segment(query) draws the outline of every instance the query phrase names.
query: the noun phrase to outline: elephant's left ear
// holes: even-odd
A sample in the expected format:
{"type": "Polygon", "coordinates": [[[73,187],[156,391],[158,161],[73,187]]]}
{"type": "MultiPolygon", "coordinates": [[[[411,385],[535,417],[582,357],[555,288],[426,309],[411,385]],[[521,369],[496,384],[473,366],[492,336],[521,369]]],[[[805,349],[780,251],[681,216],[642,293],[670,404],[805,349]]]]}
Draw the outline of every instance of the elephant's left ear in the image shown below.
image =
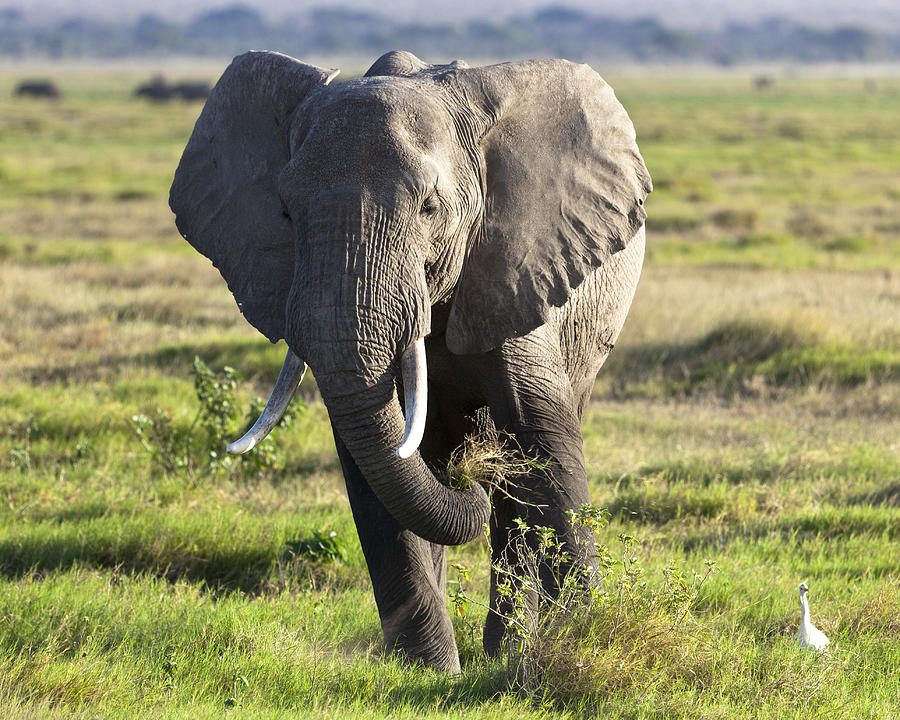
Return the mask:
{"type": "Polygon", "coordinates": [[[473,112],[484,165],[485,216],[482,231],[475,238],[465,262],[447,327],[447,345],[455,353],[483,352],[498,346],[506,339],[524,335],[547,321],[551,307],[563,305],[585,277],[631,241],[645,221],[644,200],[652,188],[649,174],[637,147],[633,125],[610,87],[590,67],[559,60],[542,60],[454,70],[435,78],[473,112]]]}

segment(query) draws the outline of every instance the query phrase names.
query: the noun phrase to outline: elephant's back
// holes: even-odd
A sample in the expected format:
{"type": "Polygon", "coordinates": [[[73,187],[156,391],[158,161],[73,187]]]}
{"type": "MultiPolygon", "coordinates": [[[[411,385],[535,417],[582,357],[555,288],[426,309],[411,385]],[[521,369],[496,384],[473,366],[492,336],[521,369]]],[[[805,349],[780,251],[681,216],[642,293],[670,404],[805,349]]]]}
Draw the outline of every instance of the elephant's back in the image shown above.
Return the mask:
{"type": "Polygon", "coordinates": [[[598,372],[616,341],[623,326],[640,276],[645,251],[645,231],[642,227],[624,249],[614,255],[583,282],[576,290],[567,304],[555,310],[551,321],[558,326],[563,357],[567,358],[567,370],[577,397],[588,394],[598,372]]]}

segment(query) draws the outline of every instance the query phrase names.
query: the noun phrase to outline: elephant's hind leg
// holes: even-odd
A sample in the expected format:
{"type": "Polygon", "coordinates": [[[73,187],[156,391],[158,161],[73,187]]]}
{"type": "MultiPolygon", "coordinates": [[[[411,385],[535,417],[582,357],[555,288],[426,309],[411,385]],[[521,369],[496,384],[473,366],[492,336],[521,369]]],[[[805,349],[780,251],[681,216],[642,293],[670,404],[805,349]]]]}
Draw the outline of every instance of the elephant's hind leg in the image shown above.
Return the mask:
{"type": "Polygon", "coordinates": [[[443,546],[433,544],[402,528],[374,494],[339,437],[334,435],[345,478],[351,507],[372,583],[387,648],[428,666],[453,672],[459,672],[459,661],[452,624],[446,606],[445,588],[446,578],[445,550],[443,546]]]}

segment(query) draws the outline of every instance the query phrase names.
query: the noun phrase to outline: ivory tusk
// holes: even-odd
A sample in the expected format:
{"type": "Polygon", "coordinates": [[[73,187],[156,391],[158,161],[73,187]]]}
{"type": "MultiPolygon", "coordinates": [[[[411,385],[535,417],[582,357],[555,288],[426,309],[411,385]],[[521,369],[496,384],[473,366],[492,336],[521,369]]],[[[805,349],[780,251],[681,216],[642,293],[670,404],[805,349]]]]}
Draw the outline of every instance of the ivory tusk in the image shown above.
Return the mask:
{"type": "Polygon", "coordinates": [[[423,437],[427,411],[427,370],[424,338],[420,338],[403,352],[401,359],[401,372],[404,389],[406,422],[403,440],[395,453],[401,458],[408,458],[416,451],[423,437]]]}
{"type": "Polygon", "coordinates": [[[244,454],[264,440],[281,419],[304,375],[307,368],[306,363],[295,354],[292,350],[288,349],[282,368],[268,401],[259,418],[246,434],[238,440],[228,445],[227,452],[233,454],[244,454]]]}

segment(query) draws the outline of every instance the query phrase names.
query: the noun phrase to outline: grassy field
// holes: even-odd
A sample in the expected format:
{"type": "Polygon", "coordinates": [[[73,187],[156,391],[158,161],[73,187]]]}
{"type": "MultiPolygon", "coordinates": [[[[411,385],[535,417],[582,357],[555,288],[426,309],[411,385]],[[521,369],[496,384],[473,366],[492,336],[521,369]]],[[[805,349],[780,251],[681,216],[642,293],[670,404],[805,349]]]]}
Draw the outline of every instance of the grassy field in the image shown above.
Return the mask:
{"type": "MultiPolygon", "coordinates": [[[[141,76],[132,71],[60,74],[61,102],[13,99],[14,73],[0,75],[0,718],[267,717],[604,718],[890,718],[900,716],[900,169],[900,78],[783,76],[763,92],[740,72],[663,78],[628,74],[610,78],[632,116],[656,188],[649,200],[648,261],[628,323],[597,385],[584,427],[593,501],[611,513],[600,540],[614,547],[618,533],[633,535],[648,591],[664,585],[663,569],[674,564],[690,576],[716,564],[667,654],[655,655],[660,638],[638,637],[631,649],[644,659],[608,669],[602,686],[585,670],[568,695],[551,675],[530,694],[509,688],[502,664],[485,661],[473,639],[484,615],[474,603],[457,623],[464,670],[458,679],[406,667],[383,656],[378,620],[323,408],[310,382],[291,428],[278,430],[268,466],[215,468],[199,431],[192,365],[197,355],[212,369],[237,368],[241,417],[253,397],[267,393],[284,357],[243,321],[217,272],[178,236],[166,204],[168,185],[200,105],[154,105],[128,97],[141,76]],[[800,649],[790,639],[800,621],[796,585],[808,581],[814,622],[832,638],[832,651],[821,656],[800,649]],[[180,446],[151,453],[136,434],[136,415],[196,441],[190,458],[180,446]],[[318,533],[335,533],[333,553],[293,554],[318,533]]],[[[486,543],[480,540],[449,554],[472,571],[465,592],[484,602],[489,571],[486,543]]]]}

